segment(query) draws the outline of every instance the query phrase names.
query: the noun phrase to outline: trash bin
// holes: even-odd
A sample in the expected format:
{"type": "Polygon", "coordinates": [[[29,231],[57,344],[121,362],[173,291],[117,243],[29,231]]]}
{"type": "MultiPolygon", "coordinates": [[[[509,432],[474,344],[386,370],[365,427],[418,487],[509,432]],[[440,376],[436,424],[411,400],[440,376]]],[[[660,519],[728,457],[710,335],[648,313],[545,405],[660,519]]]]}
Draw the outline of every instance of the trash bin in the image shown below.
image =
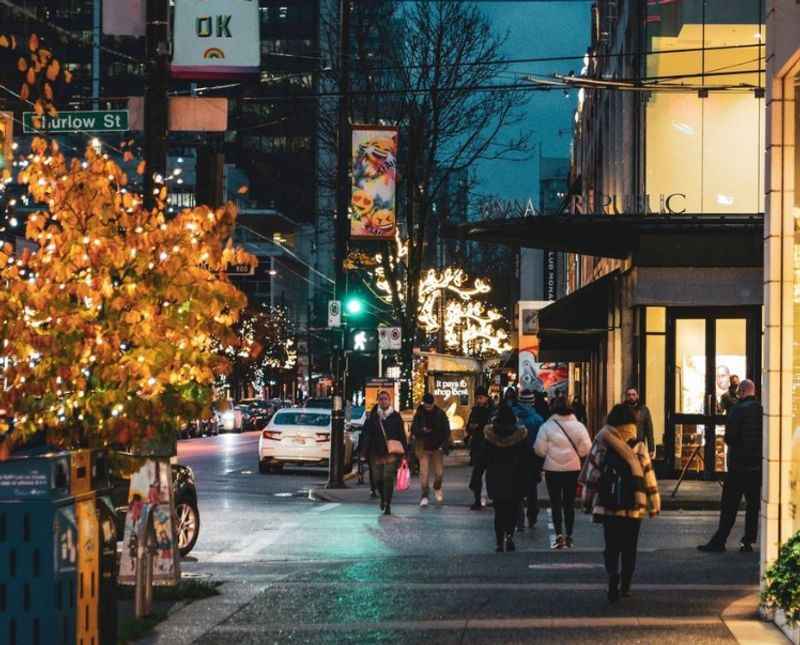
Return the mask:
{"type": "Polygon", "coordinates": [[[88,450],[14,456],[0,464],[0,641],[12,645],[101,645],[98,620],[100,573],[100,535],[96,503],[95,488],[105,477],[102,459],[95,459],[96,454],[88,450]]]}

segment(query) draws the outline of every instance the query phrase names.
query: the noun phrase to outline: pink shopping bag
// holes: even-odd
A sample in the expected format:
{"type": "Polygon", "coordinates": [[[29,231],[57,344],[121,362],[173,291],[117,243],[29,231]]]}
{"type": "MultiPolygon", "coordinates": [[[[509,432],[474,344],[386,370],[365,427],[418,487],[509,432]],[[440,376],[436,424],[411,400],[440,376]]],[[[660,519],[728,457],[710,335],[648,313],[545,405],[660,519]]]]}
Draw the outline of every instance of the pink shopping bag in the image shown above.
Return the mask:
{"type": "Polygon", "coordinates": [[[408,464],[406,460],[403,460],[397,472],[395,486],[395,490],[398,492],[406,491],[410,485],[410,472],[408,464]]]}

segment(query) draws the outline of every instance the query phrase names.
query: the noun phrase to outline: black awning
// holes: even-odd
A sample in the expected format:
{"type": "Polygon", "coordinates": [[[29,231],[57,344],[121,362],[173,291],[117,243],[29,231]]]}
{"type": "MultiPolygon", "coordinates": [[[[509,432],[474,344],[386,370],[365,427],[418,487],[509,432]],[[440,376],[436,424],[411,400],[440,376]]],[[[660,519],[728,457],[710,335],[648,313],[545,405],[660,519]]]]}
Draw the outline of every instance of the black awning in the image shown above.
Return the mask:
{"type": "Polygon", "coordinates": [[[686,214],[665,216],[645,214],[641,215],[546,215],[503,220],[487,220],[448,227],[443,234],[447,237],[581,254],[622,259],[632,257],[638,266],[763,266],[763,214],[720,215],[686,214]]]}
{"type": "Polygon", "coordinates": [[[569,294],[540,311],[538,318],[539,325],[540,359],[544,362],[574,362],[588,360],[591,353],[606,336],[608,328],[608,318],[613,286],[619,275],[619,271],[614,271],[569,294]]]}

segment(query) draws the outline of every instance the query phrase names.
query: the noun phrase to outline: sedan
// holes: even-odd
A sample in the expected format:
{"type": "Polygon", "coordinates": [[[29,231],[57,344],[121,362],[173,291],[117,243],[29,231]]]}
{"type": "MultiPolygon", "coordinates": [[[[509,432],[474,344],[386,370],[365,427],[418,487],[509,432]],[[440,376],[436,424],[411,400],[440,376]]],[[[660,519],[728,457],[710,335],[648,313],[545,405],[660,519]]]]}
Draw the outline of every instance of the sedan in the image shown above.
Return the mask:
{"type": "MultiPolygon", "coordinates": [[[[293,464],[326,466],[329,461],[331,442],[331,413],[330,409],[296,408],[288,408],[277,411],[260,435],[258,445],[259,472],[268,473],[272,468],[281,469],[286,462],[293,464]]],[[[345,432],[345,464],[349,464],[348,471],[352,470],[353,456],[353,442],[350,432],[345,432]]]]}

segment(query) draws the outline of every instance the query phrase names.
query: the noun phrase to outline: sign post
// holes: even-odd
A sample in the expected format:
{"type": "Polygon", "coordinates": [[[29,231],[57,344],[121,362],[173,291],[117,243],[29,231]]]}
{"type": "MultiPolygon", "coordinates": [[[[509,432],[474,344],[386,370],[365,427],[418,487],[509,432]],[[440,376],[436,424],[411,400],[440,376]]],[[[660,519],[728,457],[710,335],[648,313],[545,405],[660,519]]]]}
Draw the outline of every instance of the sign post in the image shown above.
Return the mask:
{"type": "Polygon", "coordinates": [[[44,115],[37,115],[33,112],[23,112],[23,132],[27,134],[36,133],[103,132],[124,132],[129,130],[129,110],[100,110],[98,111],[60,111],[56,116],[44,115]]]}

